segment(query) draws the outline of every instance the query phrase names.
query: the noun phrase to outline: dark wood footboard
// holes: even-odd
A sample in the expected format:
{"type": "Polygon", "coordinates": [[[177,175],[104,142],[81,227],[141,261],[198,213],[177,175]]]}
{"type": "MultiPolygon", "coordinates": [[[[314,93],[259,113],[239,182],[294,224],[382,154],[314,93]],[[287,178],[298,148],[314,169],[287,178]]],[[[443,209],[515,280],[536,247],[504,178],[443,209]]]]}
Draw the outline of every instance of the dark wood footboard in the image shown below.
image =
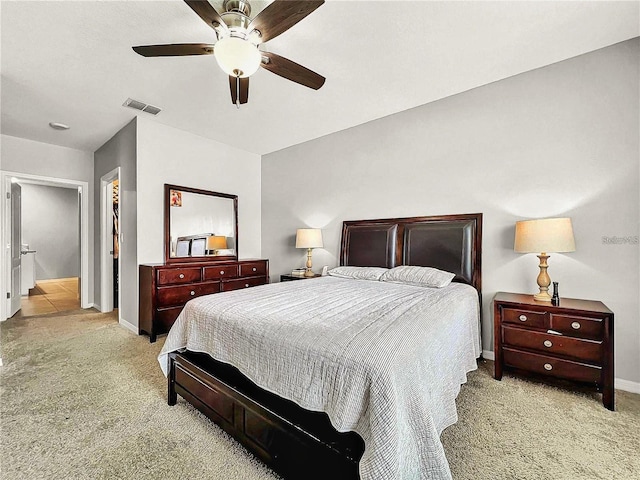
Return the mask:
{"type": "Polygon", "coordinates": [[[217,424],[278,473],[289,479],[317,479],[358,480],[358,463],[364,451],[364,441],[355,432],[339,433],[332,427],[326,414],[303,409],[294,403],[263,390],[249,380],[233,367],[216,361],[204,354],[187,352],[169,354],[168,405],[176,405],[177,395],[181,396],[217,424]]]}

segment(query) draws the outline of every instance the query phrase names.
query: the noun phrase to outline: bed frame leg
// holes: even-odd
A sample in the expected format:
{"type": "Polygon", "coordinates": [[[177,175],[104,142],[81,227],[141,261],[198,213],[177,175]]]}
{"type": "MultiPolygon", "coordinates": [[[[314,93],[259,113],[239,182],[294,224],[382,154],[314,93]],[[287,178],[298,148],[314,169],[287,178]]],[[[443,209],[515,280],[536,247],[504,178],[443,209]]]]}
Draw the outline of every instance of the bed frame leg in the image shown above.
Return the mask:
{"type": "Polygon", "coordinates": [[[172,406],[176,405],[177,401],[177,394],[175,388],[175,363],[174,358],[170,355],[168,359],[169,365],[169,373],[167,377],[168,385],[168,405],[172,406]]]}

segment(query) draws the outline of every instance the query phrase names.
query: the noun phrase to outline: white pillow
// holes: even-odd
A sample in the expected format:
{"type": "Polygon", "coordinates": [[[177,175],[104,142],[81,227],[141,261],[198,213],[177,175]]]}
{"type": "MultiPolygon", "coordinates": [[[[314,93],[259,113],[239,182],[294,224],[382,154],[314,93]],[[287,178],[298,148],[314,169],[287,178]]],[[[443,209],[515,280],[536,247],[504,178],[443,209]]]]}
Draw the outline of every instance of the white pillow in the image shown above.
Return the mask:
{"type": "Polygon", "coordinates": [[[348,278],[364,280],[380,280],[384,273],[390,271],[386,268],[380,267],[368,267],[346,266],[339,266],[328,271],[328,275],[344,278],[348,278]]]}
{"type": "Polygon", "coordinates": [[[455,274],[430,267],[408,266],[398,266],[387,271],[380,279],[380,281],[395,283],[409,284],[409,285],[439,288],[449,285],[455,276],[455,274]]]}

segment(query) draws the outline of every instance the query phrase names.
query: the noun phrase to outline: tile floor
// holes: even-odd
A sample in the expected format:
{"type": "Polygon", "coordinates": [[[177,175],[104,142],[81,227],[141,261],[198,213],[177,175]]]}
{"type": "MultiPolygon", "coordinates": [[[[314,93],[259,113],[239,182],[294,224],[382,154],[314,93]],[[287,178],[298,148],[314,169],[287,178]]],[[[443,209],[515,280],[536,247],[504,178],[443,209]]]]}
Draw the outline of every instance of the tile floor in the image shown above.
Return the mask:
{"type": "Polygon", "coordinates": [[[78,289],[78,277],[66,278],[37,281],[36,286],[29,291],[29,296],[23,296],[21,299],[21,310],[16,314],[20,316],[30,316],[72,310],[80,308],[80,303],[78,289]]]}

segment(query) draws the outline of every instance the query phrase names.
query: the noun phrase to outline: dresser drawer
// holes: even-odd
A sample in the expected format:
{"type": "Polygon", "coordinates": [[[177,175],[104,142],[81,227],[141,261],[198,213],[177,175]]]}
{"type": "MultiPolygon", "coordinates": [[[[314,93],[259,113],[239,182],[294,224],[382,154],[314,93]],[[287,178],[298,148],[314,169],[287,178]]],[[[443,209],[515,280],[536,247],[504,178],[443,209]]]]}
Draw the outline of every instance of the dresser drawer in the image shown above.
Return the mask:
{"type": "Polygon", "coordinates": [[[562,314],[551,314],[550,328],[559,332],[574,336],[585,337],[599,339],[603,338],[604,325],[603,327],[604,321],[602,319],[590,317],[574,316],[562,314]]]}
{"type": "Polygon", "coordinates": [[[161,269],[157,270],[157,284],[160,285],[181,284],[197,282],[201,281],[201,268],[177,268],[175,269],[161,269]]]}
{"type": "Polygon", "coordinates": [[[255,276],[266,275],[266,262],[250,262],[246,263],[240,263],[240,276],[244,277],[247,276],[255,276]]]}
{"type": "Polygon", "coordinates": [[[568,356],[579,360],[601,364],[602,362],[602,342],[598,341],[582,339],[565,336],[554,335],[540,332],[505,326],[503,329],[503,342],[505,346],[511,346],[529,349],[556,355],[568,356]]]}
{"type": "Polygon", "coordinates": [[[215,280],[227,278],[234,278],[238,277],[238,265],[219,265],[221,266],[204,267],[204,280],[215,280]]]}
{"type": "Polygon", "coordinates": [[[545,375],[582,382],[597,383],[601,382],[602,375],[602,371],[601,367],[539,354],[525,352],[505,347],[503,349],[503,360],[505,365],[516,368],[545,375]]]}
{"type": "Polygon", "coordinates": [[[548,329],[548,320],[546,312],[531,311],[523,309],[503,308],[502,314],[503,322],[508,323],[512,323],[534,328],[548,329]]]}
{"type": "Polygon", "coordinates": [[[181,312],[183,308],[182,304],[181,306],[157,309],[155,315],[156,326],[160,333],[168,332],[181,312]]]}
{"type": "Polygon", "coordinates": [[[226,281],[222,283],[222,290],[223,292],[235,290],[257,286],[266,284],[266,277],[251,277],[249,278],[226,281]]]}
{"type": "Polygon", "coordinates": [[[202,295],[211,294],[220,292],[220,282],[210,282],[198,284],[172,287],[164,287],[158,288],[157,295],[158,303],[158,307],[177,306],[182,305],[191,299],[202,295]]]}

